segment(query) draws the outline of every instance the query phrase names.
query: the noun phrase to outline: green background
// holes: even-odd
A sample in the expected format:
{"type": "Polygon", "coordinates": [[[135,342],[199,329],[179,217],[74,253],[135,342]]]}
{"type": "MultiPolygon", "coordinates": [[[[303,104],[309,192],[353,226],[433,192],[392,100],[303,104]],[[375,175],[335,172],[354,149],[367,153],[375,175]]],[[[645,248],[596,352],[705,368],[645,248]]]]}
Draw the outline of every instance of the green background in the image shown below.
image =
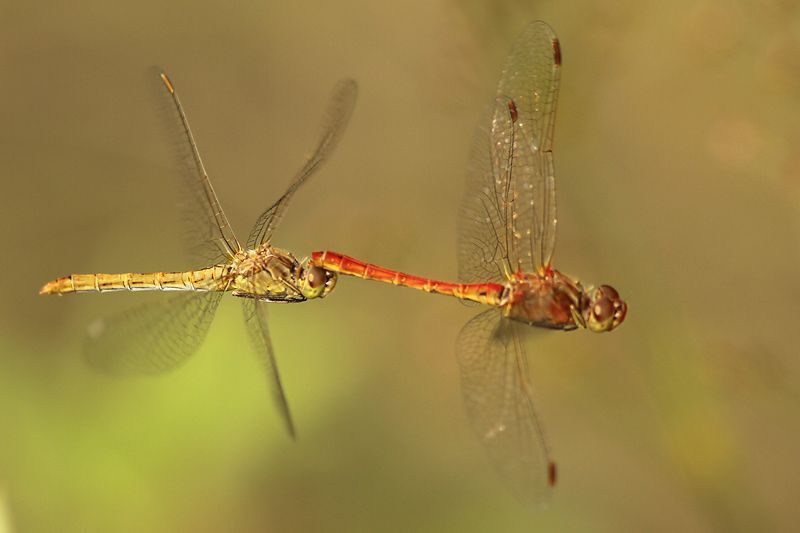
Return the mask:
{"type": "Polygon", "coordinates": [[[134,9],[103,2],[24,3],[0,2],[0,235],[4,248],[0,325],[0,525],[15,531],[685,531],[791,529],[800,520],[800,444],[798,334],[800,240],[800,5],[789,1],[559,2],[418,1],[414,2],[138,2],[134,9]],[[560,483],[547,511],[522,509],[495,476],[462,411],[454,343],[459,327],[476,311],[449,299],[345,278],[327,300],[270,308],[273,339],[300,436],[295,444],[282,432],[233,298],[226,298],[200,352],[179,371],[156,379],[111,379],[88,370],[81,357],[82,334],[90,321],[156,295],[126,294],[38,297],[43,282],[72,272],[173,270],[196,266],[183,260],[171,155],[158,123],[147,66],[162,64],[176,82],[221,202],[242,240],[258,214],[282,192],[312,142],[330,90],[337,79],[352,75],[361,85],[355,116],[333,158],[295,198],[273,242],[302,256],[316,249],[331,249],[422,275],[455,278],[457,214],[471,137],[515,37],[528,21],[540,18],[552,23],[562,42],[564,65],[555,143],[560,223],[555,266],[589,283],[611,283],[629,303],[628,321],[611,335],[535,333],[526,341],[541,414],[560,469],[560,483]]]}

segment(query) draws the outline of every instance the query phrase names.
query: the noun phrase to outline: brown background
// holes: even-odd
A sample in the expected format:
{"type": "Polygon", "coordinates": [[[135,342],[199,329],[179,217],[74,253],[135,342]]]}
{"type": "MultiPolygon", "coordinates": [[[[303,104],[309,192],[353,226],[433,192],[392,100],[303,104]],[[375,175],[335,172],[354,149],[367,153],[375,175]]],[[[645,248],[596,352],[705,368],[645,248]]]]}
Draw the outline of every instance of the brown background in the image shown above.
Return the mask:
{"type": "Polygon", "coordinates": [[[345,2],[139,3],[129,10],[104,2],[0,3],[0,233],[5,247],[0,328],[0,512],[20,531],[452,531],[788,530],[800,519],[798,343],[800,196],[800,9],[794,1],[528,2],[425,1],[393,3],[353,0],[345,2]],[[354,118],[331,162],[297,195],[274,242],[303,255],[326,247],[424,275],[454,278],[456,218],[471,134],[495,86],[505,54],[528,20],[549,20],[560,36],[565,57],[556,140],[560,222],[555,265],[587,282],[613,283],[630,303],[628,321],[614,334],[533,334],[527,345],[540,409],[561,468],[561,482],[547,512],[523,510],[495,477],[463,415],[453,343],[472,310],[446,299],[345,278],[327,301],[271,309],[273,336],[301,439],[293,444],[283,433],[248,345],[238,307],[226,299],[201,351],[180,371],[155,380],[112,380],[89,371],[80,356],[85,324],[149,295],[36,296],[40,283],[68,272],[171,270],[185,267],[169,161],[146,75],[151,64],[167,67],[179,89],[222,204],[242,239],[258,214],[280,194],[311,143],[330,89],[339,77],[354,76],[362,89],[354,118]]]}

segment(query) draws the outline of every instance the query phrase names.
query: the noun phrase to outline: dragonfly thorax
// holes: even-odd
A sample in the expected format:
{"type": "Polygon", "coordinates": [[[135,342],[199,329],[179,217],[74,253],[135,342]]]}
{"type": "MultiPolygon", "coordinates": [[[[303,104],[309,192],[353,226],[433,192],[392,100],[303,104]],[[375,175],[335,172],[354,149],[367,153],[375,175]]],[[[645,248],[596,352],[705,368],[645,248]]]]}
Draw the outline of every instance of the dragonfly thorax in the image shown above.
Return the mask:
{"type": "Polygon", "coordinates": [[[504,292],[504,314],[509,318],[535,326],[555,329],[570,330],[580,327],[589,329],[595,332],[611,331],[623,322],[628,307],[614,288],[604,284],[597,288],[584,289],[579,282],[555,270],[547,269],[541,272],[532,274],[517,272],[509,281],[504,292]]]}
{"type": "Polygon", "coordinates": [[[265,244],[255,249],[240,251],[235,255],[231,264],[231,286],[234,295],[271,301],[284,302],[304,301],[306,298],[298,287],[298,276],[300,264],[292,254],[265,244]]]}
{"type": "Polygon", "coordinates": [[[556,271],[549,269],[540,273],[529,273],[519,272],[513,275],[506,285],[506,300],[503,314],[509,318],[531,325],[555,329],[570,330],[583,325],[580,320],[576,320],[576,310],[580,309],[583,291],[579,283],[556,271]]]}
{"type": "Polygon", "coordinates": [[[263,243],[259,248],[237,252],[231,264],[231,288],[236,296],[253,298],[275,302],[300,302],[308,299],[324,297],[334,288],[338,274],[317,266],[311,265],[306,261],[300,262],[290,253],[263,243]]]}

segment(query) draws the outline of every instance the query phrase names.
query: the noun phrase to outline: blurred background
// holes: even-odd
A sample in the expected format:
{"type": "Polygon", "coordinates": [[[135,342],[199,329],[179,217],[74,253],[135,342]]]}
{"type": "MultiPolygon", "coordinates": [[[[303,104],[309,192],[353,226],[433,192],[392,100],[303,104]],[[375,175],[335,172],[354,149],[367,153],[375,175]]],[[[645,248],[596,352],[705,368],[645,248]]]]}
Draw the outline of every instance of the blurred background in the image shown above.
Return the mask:
{"type": "Polygon", "coordinates": [[[0,231],[5,246],[0,323],[0,526],[15,531],[703,531],[790,530],[800,518],[798,307],[800,299],[800,5],[786,0],[641,2],[446,0],[405,2],[145,2],[126,9],[103,2],[4,2],[0,7],[0,78],[0,231]],[[183,257],[171,152],[160,128],[148,66],[166,67],[178,87],[218,195],[242,240],[260,212],[280,195],[316,136],[318,123],[335,80],[350,75],[361,83],[356,113],[334,157],[295,198],[273,242],[302,256],[318,249],[332,249],[422,275],[455,279],[457,214],[472,135],[518,32],[533,19],[546,19],[561,37],[564,63],[555,143],[560,223],[555,265],[587,283],[611,283],[630,306],[626,323],[611,335],[544,333],[531,335],[527,346],[539,407],[560,471],[559,485],[546,511],[526,511],[506,490],[488,463],[462,409],[454,342],[461,325],[476,312],[449,299],[345,278],[327,300],[270,308],[273,339],[300,438],[292,443],[276,416],[233,298],[225,298],[201,351],[177,372],[153,379],[112,379],[87,369],[80,351],[87,324],[149,297],[127,294],[38,297],[37,290],[47,280],[74,272],[176,270],[194,266],[183,257]]]}

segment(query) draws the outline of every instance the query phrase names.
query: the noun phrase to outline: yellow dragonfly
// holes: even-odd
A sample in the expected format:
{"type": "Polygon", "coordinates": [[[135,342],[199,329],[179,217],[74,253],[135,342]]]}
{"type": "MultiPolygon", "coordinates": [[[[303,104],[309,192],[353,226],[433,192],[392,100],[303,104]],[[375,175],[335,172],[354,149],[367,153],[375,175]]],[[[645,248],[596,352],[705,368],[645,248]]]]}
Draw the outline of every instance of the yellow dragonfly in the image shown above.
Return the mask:
{"type": "Polygon", "coordinates": [[[179,272],[73,274],[50,281],[40,289],[40,294],[122,291],[179,291],[157,303],[133,309],[108,321],[97,322],[90,327],[86,351],[91,364],[111,373],[153,374],[176,368],[197,350],[204,340],[222,295],[227,291],[242,299],[247,328],[267,372],[272,394],[288,432],[294,438],[295,429],[279,374],[268,330],[266,302],[295,303],[327,296],[335,286],[337,274],[309,263],[307,259],[299,260],[291,253],[271,245],[272,236],[294,194],[331,153],[340,139],[353,111],[357,94],[357,83],[349,79],[342,80],[335,87],[323,120],[320,135],[311,153],[282,196],[258,218],[244,246],[238,240],[219,202],[202,161],[185,113],[173,83],[165,73],[159,72],[174,118],[171,123],[184,137],[186,177],[191,208],[199,225],[191,226],[200,243],[193,247],[196,255],[204,255],[209,267],[179,272]]]}

